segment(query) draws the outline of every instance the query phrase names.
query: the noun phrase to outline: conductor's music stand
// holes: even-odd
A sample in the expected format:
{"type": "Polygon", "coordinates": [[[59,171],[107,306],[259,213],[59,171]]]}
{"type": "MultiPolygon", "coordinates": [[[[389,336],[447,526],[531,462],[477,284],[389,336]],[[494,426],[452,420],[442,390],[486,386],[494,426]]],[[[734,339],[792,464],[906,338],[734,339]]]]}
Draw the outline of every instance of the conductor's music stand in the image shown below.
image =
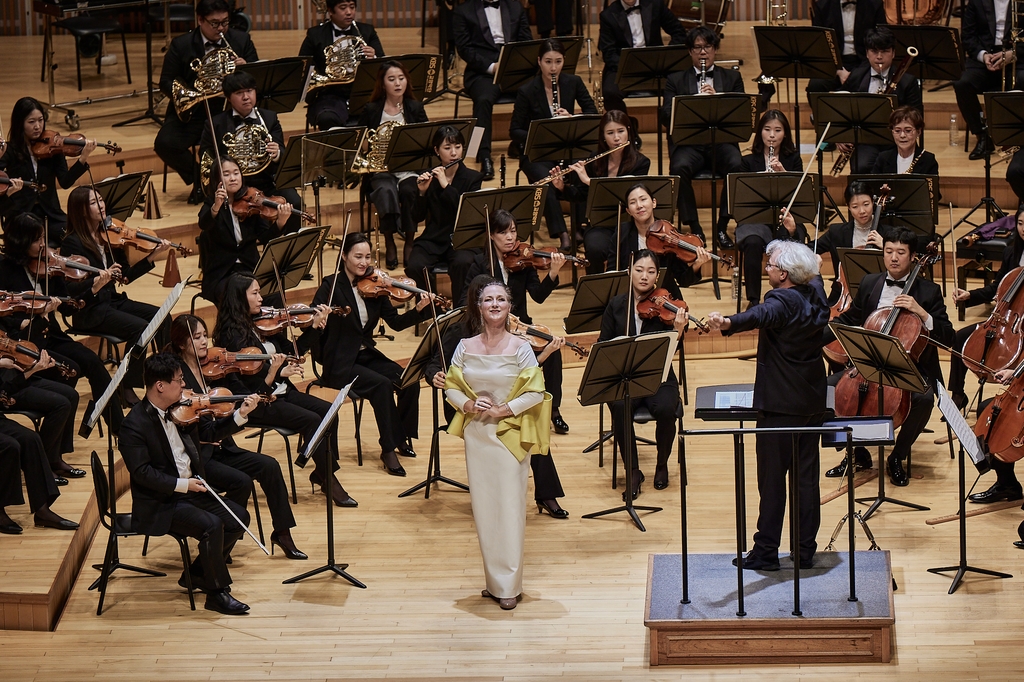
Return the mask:
{"type": "Polygon", "coordinates": [[[257,83],[256,91],[258,98],[257,107],[269,109],[278,114],[292,112],[301,100],[308,70],[308,60],[304,57],[286,57],[236,66],[236,71],[248,73],[254,77],[257,83]]]}
{"type": "Polygon", "coordinates": [[[330,230],[330,226],[312,226],[293,233],[276,238],[267,243],[253,273],[253,278],[259,283],[261,295],[265,298],[271,295],[280,293],[277,282],[278,274],[285,290],[297,287],[309,272],[314,260],[322,248],[324,239],[330,230]]]}
{"type": "Polygon", "coordinates": [[[143,171],[122,175],[101,181],[94,185],[94,189],[103,197],[106,215],[124,221],[129,219],[143,198],[144,190],[153,171],[143,171]]]}
{"type": "Polygon", "coordinates": [[[407,71],[409,80],[407,87],[425,102],[432,98],[438,82],[437,71],[442,57],[437,54],[409,54],[361,60],[358,64],[352,84],[349,99],[349,120],[356,119],[370,100],[376,85],[379,70],[383,63],[391,61],[400,61],[407,71]]]}
{"type": "Polygon", "coordinates": [[[460,195],[460,201],[452,236],[453,249],[458,250],[462,249],[485,248],[488,239],[486,214],[501,209],[509,211],[515,219],[519,241],[527,241],[532,233],[538,229],[548,185],[536,186],[532,185],[485,189],[460,195]]]}
{"type": "Polygon", "coordinates": [[[675,330],[614,339],[594,344],[578,392],[579,402],[585,406],[623,400],[623,426],[625,434],[622,446],[626,484],[624,494],[625,505],[585,515],[581,518],[594,518],[625,511],[640,531],[646,530],[635,510],[658,512],[663,508],[633,505],[632,496],[632,468],[631,455],[633,451],[632,400],[653,395],[667,378],[678,337],[675,330]]]}
{"type": "MultiPolygon", "coordinates": [[[[877,386],[877,398],[880,412],[884,412],[883,391],[886,386],[917,393],[925,393],[928,389],[926,381],[897,337],[886,335],[876,331],[833,323],[829,325],[854,366],[865,380],[877,386]]],[[[862,517],[865,522],[883,503],[887,502],[917,510],[929,510],[926,506],[903,501],[886,496],[885,489],[885,473],[883,465],[884,446],[879,446],[879,487],[877,497],[856,499],[860,503],[872,503],[862,517]]]]}

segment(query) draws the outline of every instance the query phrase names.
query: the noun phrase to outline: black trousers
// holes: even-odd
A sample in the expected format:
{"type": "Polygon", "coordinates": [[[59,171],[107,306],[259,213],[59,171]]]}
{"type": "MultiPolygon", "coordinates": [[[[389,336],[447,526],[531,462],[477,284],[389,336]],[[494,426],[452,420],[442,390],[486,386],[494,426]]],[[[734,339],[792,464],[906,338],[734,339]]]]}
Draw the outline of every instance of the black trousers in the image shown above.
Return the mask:
{"type": "Polygon", "coordinates": [[[562,355],[559,351],[552,354],[541,366],[547,392],[552,395],[552,407],[553,415],[558,415],[562,398],[563,368],[562,355]]]}
{"type": "Polygon", "coordinates": [[[1006,179],[1021,204],[1024,204],[1024,152],[1018,150],[1011,159],[1006,170],[1006,179]]]}
{"type": "MultiPolygon", "coordinates": [[[[109,372],[97,354],[83,344],[68,337],[51,336],[41,345],[46,348],[52,357],[71,366],[76,372],[75,378],[65,378],[55,369],[46,370],[38,375],[76,387],[80,378],[85,377],[89,384],[93,400],[97,400],[107,388],[111,379],[109,372]]],[[[113,411],[105,410],[104,419],[117,434],[123,417],[123,411],[119,401],[112,401],[113,411]]]]}
{"type": "Polygon", "coordinates": [[[465,74],[465,89],[473,102],[473,116],[477,119],[476,126],[484,130],[476,159],[480,161],[491,156],[492,140],[492,119],[493,107],[500,97],[501,91],[499,87],[493,83],[493,77],[489,74],[473,73],[465,74]]]}
{"type": "Polygon", "coordinates": [[[545,38],[549,37],[553,28],[558,36],[568,36],[573,34],[573,0],[530,0],[535,10],[537,31],[540,37],[545,38]],[[554,10],[552,13],[552,5],[554,10]]]}
{"type": "MultiPolygon", "coordinates": [[[[1003,71],[991,72],[971,55],[967,55],[963,73],[960,79],[954,83],[957,104],[965,122],[971,133],[977,137],[982,134],[982,108],[978,96],[985,92],[1001,90],[1003,82],[1003,71]]],[[[1017,84],[1024,82],[1024,69],[1017,68],[1017,84]]]]}
{"type": "MultiPolygon", "coordinates": [[[[562,212],[559,198],[553,188],[549,188],[545,198],[544,214],[547,224],[550,238],[556,238],[567,231],[564,214],[562,212]]],[[[548,161],[540,162],[530,161],[528,157],[522,156],[519,160],[519,166],[531,183],[535,182],[549,175],[551,170],[556,164],[548,161]]]]}
{"type": "MultiPolygon", "coordinates": [[[[175,503],[170,528],[170,532],[198,539],[198,557],[189,569],[194,577],[200,578],[204,586],[211,590],[222,590],[232,583],[225,561],[237,541],[245,533],[242,528],[221,505],[207,493],[192,492],[179,496],[175,503]]],[[[246,509],[230,500],[224,500],[226,504],[243,523],[248,524],[250,518],[246,509]]]]}
{"type": "Polygon", "coordinates": [[[413,208],[419,194],[415,177],[406,178],[400,183],[392,173],[375,173],[370,176],[371,193],[369,198],[378,212],[382,233],[393,234],[399,227],[408,240],[416,231],[417,223],[413,216],[413,208]]]}
{"type": "MultiPolygon", "coordinates": [[[[166,116],[163,124],[154,141],[154,150],[160,159],[169,167],[179,174],[186,185],[192,185],[197,179],[195,175],[196,165],[195,158],[190,148],[199,144],[206,123],[205,112],[194,111],[190,119],[184,123],[172,114],[166,116]]],[[[173,110],[173,106],[169,106],[169,111],[173,110]]]]}
{"type": "Polygon", "coordinates": [[[321,131],[325,131],[333,128],[346,126],[349,116],[348,101],[351,87],[347,85],[345,90],[341,92],[333,92],[331,88],[322,91],[309,106],[307,112],[307,120],[310,125],[321,131]]]}
{"type": "Polygon", "coordinates": [[[219,463],[242,473],[249,480],[255,479],[259,482],[266,498],[267,506],[271,514],[274,530],[280,532],[287,531],[296,524],[288,499],[288,491],[279,462],[271,456],[252,452],[236,447],[219,447],[214,450],[212,463],[219,463]]]}
{"type": "MultiPolygon", "coordinates": [[[[793,437],[790,433],[776,434],[756,434],[757,482],[759,494],[759,513],[752,552],[754,556],[771,561],[777,559],[787,502],[787,474],[792,475],[793,437]]],[[[820,436],[816,434],[803,434],[796,438],[799,492],[800,559],[809,562],[817,548],[816,537],[820,523],[819,456],[818,444],[820,436]]],[[[765,413],[757,422],[757,428],[814,426],[821,422],[821,416],[786,415],[777,413],[765,413]]]]}
{"type": "MultiPolygon", "coordinates": [[[[75,326],[82,331],[112,334],[126,340],[126,348],[133,347],[142,333],[159,310],[157,306],[125,298],[95,304],[76,313],[73,318],[75,326]]],[[[140,357],[131,362],[124,380],[126,387],[143,387],[143,361],[140,357]]],[[[163,348],[169,341],[170,319],[166,319],[154,338],[157,346],[163,348]]]]}
{"type": "Polygon", "coordinates": [[[610,269],[615,269],[616,261],[616,240],[614,230],[604,227],[594,227],[590,226],[583,232],[583,239],[585,254],[588,261],[587,274],[597,274],[605,272],[610,269]]]}
{"type": "Polygon", "coordinates": [[[350,376],[358,375],[352,390],[371,404],[379,432],[379,442],[383,453],[392,451],[408,439],[418,438],[418,413],[419,383],[397,392],[396,385],[402,375],[402,367],[375,349],[365,348],[359,351],[350,376]]]}
{"type": "MultiPolygon", "coordinates": [[[[670,174],[680,175],[680,190],[678,200],[681,221],[693,227],[699,227],[698,215],[695,196],[692,185],[692,180],[699,172],[712,169],[712,150],[710,145],[677,145],[672,149],[670,159],[670,174]]],[[[715,144],[715,173],[723,179],[729,173],[740,171],[742,158],[737,144],[715,144]]],[[[718,205],[718,213],[719,217],[727,215],[726,204],[726,181],[717,180],[721,187],[721,195],[718,205]]]]}
{"type": "Polygon", "coordinates": [[[606,67],[603,71],[602,78],[602,93],[605,111],[618,110],[628,114],[627,107],[625,101],[625,95],[616,83],[617,73],[617,67],[613,68],[606,67]]]}
{"type": "Polygon", "coordinates": [[[34,513],[40,509],[52,505],[60,495],[39,436],[35,431],[7,418],[0,417],[0,507],[24,504],[19,467],[24,474],[25,486],[28,494],[30,511],[34,513]]]}
{"type": "MultiPolygon", "coordinates": [[[[643,398],[631,400],[633,411],[645,405],[655,419],[656,425],[657,465],[667,464],[675,440],[676,432],[677,409],[680,401],[678,384],[673,371],[654,395],[643,398]]],[[[635,437],[629,443],[625,443],[625,423],[623,419],[624,409],[623,401],[616,401],[608,404],[611,412],[614,436],[624,464],[639,470],[638,458],[635,437]]]]}
{"type": "Polygon", "coordinates": [[[762,237],[755,235],[748,235],[740,244],[743,254],[743,276],[745,287],[746,299],[755,304],[760,302],[762,289],[762,261],[767,245],[762,237]]]}
{"type": "Polygon", "coordinates": [[[79,399],[77,391],[68,385],[33,375],[25,387],[9,396],[15,399],[16,409],[20,409],[36,411],[44,414],[39,433],[51,469],[59,472],[63,454],[74,451],[74,420],[77,410],[79,399]]]}
{"type": "MultiPolygon", "coordinates": [[[[422,245],[421,240],[417,240],[413,245],[409,256],[405,264],[405,274],[414,280],[417,286],[422,289],[427,289],[427,279],[423,270],[429,272],[430,268],[440,263],[451,263],[456,252],[449,246],[438,254],[436,245],[429,249],[422,245]]],[[[436,293],[436,285],[431,277],[431,290],[436,293]]],[[[453,292],[456,280],[452,279],[453,292]]],[[[449,264],[449,276],[452,277],[451,268],[449,264]]]]}
{"type": "Polygon", "coordinates": [[[207,479],[216,491],[242,508],[247,507],[249,497],[252,490],[252,478],[243,472],[217,460],[210,458],[204,464],[207,479]]]}
{"type": "Polygon", "coordinates": [[[997,478],[997,484],[1005,488],[1021,491],[1021,485],[1015,475],[1014,468],[1015,463],[1011,462],[1005,462],[993,456],[990,461],[992,470],[996,472],[997,478]]]}
{"type": "Polygon", "coordinates": [[[535,493],[536,502],[564,497],[564,492],[561,486],[557,471],[551,455],[533,454],[530,462],[534,477],[535,493]]]}
{"type": "MultiPolygon", "coordinates": [[[[280,396],[272,403],[260,405],[249,414],[248,426],[283,427],[298,431],[301,435],[301,443],[312,437],[329,410],[331,404],[315,396],[308,395],[291,386],[284,395],[280,396]]],[[[312,455],[315,466],[315,472],[324,480],[338,468],[338,422],[336,418],[330,426],[328,432],[312,455]]]]}
{"type": "MultiPolygon", "coordinates": [[[[962,359],[958,356],[950,354],[950,366],[948,382],[946,386],[947,390],[952,394],[963,394],[965,390],[965,381],[968,369],[962,359]]],[[[978,325],[975,323],[956,331],[953,348],[962,352],[965,344],[978,325]]]]}

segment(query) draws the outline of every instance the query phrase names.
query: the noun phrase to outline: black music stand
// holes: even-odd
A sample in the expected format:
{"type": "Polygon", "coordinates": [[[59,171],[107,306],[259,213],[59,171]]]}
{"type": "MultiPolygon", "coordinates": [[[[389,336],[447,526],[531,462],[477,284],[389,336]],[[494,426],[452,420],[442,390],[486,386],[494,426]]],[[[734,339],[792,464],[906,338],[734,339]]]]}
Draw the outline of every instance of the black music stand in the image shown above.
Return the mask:
{"type": "Polygon", "coordinates": [[[658,174],[663,174],[663,127],[660,121],[660,112],[663,105],[664,83],[671,74],[692,67],[692,61],[687,47],[683,45],[670,45],[639,48],[626,48],[621,51],[619,65],[616,76],[616,83],[622,92],[650,92],[657,97],[656,111],[659,117],[657,128],[658,174]]]}
{"type": "Polygon", "coordinates": [[[890,25],[886,27],[893,33],[896,43],[893,63],[899,64],[907,53],[907,47],[912,46],[919,51],[907,71],[922,79],[944,80],[949,82],[929,90],[934,91],[948,87],[961,77],[964,67],[964,58],[958,29],[949,26],[917,25],[890,25]]]}
{"type": "MultiPolygon", "coordinates": [[[[503,93],[515,92],[532,80],[539,73],[538,52],[542,39],[507,43],[501,46],[493,77],[493,83],[499,87],[503,93]]],[[[580,37],[568,36],[558,38],[565,50],[563,72],[568,73],[575,73],[584,39],[580,37]]]]}
{"type": "Polygon", "coordinates": [[[896,105],[896,95],[891,95],[860,93],[809,93],[810,100],[817,134],[824,132],[825,125],[832,123],[829,133],[823,142],[850,143],[855,145],[850,166],[852,172],[857,160],[857,144],[869,144],[883,146],[892,146],[892,135],[889,129],[889,117],[896,105]]]}
{"type": "Polygon", "coordinates": [[[846,276],[851,296],[855,297],[864,276],[885,271],[883,251],[872,247],[863,249],[847,248],[837,248],[837,253],[839,257],[841,266],[846,276]]]}
{"type": "Polygon", "coordinates": [[[425,102],[433,98],[433,92],[436,88],[438,65],[442,57],[437,54],[409,54],[405,55],[365,59],[359,62],[351,86],[349,101],[349,120],[357,120],[365,105],[369,102],[376,85],[376,81],[381,65],[389,61],[400,61],[407,71],[409,76],[407,87],[425,102]]]}
{"type": "Polygon", "coordinates": [[[285,57],[277,59],[244,64],[236,67],[236,72],[245,72],[253,76],[257,83],[258,107],[269,109],[278,114],[292,112],[301,100],[308,70],[308,60],[304,57],[285,57]]]}
{"type": "Polygon", "coordinates": [[[406,171],[420,173],[437,165],[440,161],[434,150],[433,139],[436,132],[440,127],[448,125],[456,127],[468,141],[477,119],[454,119],[399,126],[393,130],[385,158],[385,164],[391,173],[406,171]]]}
{"type": "MultiPolygon", "coordinates": [[[[623,458],[628,461],[633,436],[632,399],[646,397],[655,394],[668,375],[678,338],[675,330],[614,339],[593,345],[578,391],[578,398],[582,406],[622,401],[624,405],[623,414],[625,436],[622,444],[623,458]]],[[[632,463],[624,464],[625,478],[624,505],[581,516],[588,519],[625,511],[640,531],[646,530],[635,510],[658,512],[663,508],[634,505],[632,498],[632,463]]]]}
{"type": "Polygon", "coordinates": [[[94,188],[103,197],[106,215],[123,221],[129,219],[143,199],[146,186],[153,171],[144,171],[135,173],[125,174],[101,181],[95,184],[94,188]]]}
{"type": "Polygon", "coordinates": [[[879,224],[908,227],[928,244],[935,239],[935,227],[938,220],[939,176],[935,175],[902,174],[898,175],[860,175],[852,174],[849,178],[849,182],[859,181],[866,182],[873,196],[880,194],[882,185],[889,185],[889,195],[879,224]]]}
{"type": "Polygon", "coordinates": [[[959,441],[958,474],[959,532],[959,560],[957,565],[927,569],[929,573],[939,574],[955,570],[956,572],[948,593],[953,595],[968,571],[998,578],[1013,578],[1011,574],[973,567],[967,563],[966,532],[966,508],[965,451],[976,465],[984,464],[987,468],[986,458],[982,446],[970,425],[966,423],[963,416],[941,383],[936,383],[936,391],[938,398],[939,410],[946,419],[948,436],[952,439],[954,432],[959,441]]]}
{"type": "Polygon", "coordinates": [[[330,230],[330,226],[311,226],[290,234],[275,238],[267,243],[255,268],[252,276],[260,285],[261,295],[265,298],[281,292],[278,286],[278,275],[285,290],[297,287],[310,271],[314,260],[322,249],[324,239],[330,230]]]}
{"type": "Polygon", "coordinates": [[[424,498],[429,500],[431,485],[437,483],[444,483],[468,492],[468,486],[442,475],[440,464],[440,432],[445,428],[440,425],[440,414],[442,410],[441,390],[433,386],[431,377],[424,375],[424,368],[439,352],[442,358],[448,357],[438,340],[443,339],[449,328],[461,322],[466,308],[457,308],[442,315],[432,321],[424,333],[416,350],[402,374],[397,390],[401,390],[424,379],[432,390],[432,401],[433,429],[426,479],[399,494],[399,498],[406,497],[424,488],[424,498]]]}
{"type": "MultiPolygon", "coordinates": [[[[753,26],[755,44],[762,73],[777,78],[794,78],[794,92],[800,93],[798,83],[800,78],[834,79],[842,62],[835,34],[832,29],[813,26],[753,26]]],[[[794,138],[798,152],[800,148],[800,96],[794,98],[794,138]]]]}
{"type": "Polygon", "coordinates": [[[601,116],[596,114],[578,114],[573,116],[542,119],[536,119],[531,121],[523,154],[533,162],[552,161],[558,163],[587,159],[597,152],[600,133],[601,116]]]}
{"type": "MultiPolygon", "coordinates": [[[[147,108],[141,115],[114,124],[110,127],[121,127],[143,121],[147,121],[162,125],[163,121],[155,112],[153,73],[152,36],[152,22],[150,10],[151,0],[145,0],[144,15],[145,19],[147,83],[147,108]]],[[[70,124],[72,119],[76,121],[76,125],[70,129],[77,130],[77,117],[72,110],[53,105],[54,100],[53,93],[53,79],[52,72],[54,67],[50,66],[49,72],[50,102],[52,107],[66,110],[68,114],[64,119],[70,124]]],[[[50,20],[47,16],[47,29],[50,29],[50,20]]]]}
{"type": "Polygon", "coordinates": [[[298,188],[311,185],[318,200],[320,183],[316,180],[322,175],[324,183],[332,182],[343,188],[355,175],[350,172],[353,158],[360,147],[366,132],[364,127],[336,129],[293,136],[289,139],[279,162],[274,185],[279,188],[298,188]]]}
{"type": "Polygon", "coordinates": [[[626,195],[629,189],[638,183],[644,183],[651,191],[651,196],[657,202],[653,212],[655,218],[671,221],[675,213],[678,194],[678,176],[655,176],[632,176],[608,178],[592,178],[586,205],[586,214],[590,227],[606,227],[617,231],[616,237],[618,241],[619,218],[620,214],[627,222],[631,219],[625,211],[626,195]]]}
{"type": "MultiPolygon", "coordinates": [[[[985,92],[985,113],[983,120],[985,131],[991,139],[993,147],[997,149],[1004,147],[1024,146],[1024,92],[985,92]]],[[[970,221],[971,216],[984,206],[985,212],[985,224],[994,221],[994,216],[1002,218],[1006,214],[998,205],[991,193],[991,151],[985,154],[985,196],[962,218],[957,222],[952,231],[965,222],[975,228],[982,226],[970,221]]]]}
{"type": "Polygon", "coordinates": [[[467,193],[461,195],[452,237],[453,250],[485,248],[488,240],[486,215],[500,209],[508,210],[515,219],[519,241],[526,241],[538,228],[548,185],[534,186],[530,185],[485,189],[467,193]]]}
{"type": "MultiPolygon", "coordinates": [[[[854,366],[866,381],[876,384],[880,410],[883,405],[883,387],[888,386],[916,393],[927,392],[927,383],[898,339],[875,331],[832,323],[830,327],[854,366]]],[[[865,522],[883,503],[887,502],[917,510],[929,510],[925,506],[888,497],[885,492],[884,446],[879,445],[879,456],[878,495],[874,498],[857,498],[858,503],[872,503],[862,517],[865,522]]]]}

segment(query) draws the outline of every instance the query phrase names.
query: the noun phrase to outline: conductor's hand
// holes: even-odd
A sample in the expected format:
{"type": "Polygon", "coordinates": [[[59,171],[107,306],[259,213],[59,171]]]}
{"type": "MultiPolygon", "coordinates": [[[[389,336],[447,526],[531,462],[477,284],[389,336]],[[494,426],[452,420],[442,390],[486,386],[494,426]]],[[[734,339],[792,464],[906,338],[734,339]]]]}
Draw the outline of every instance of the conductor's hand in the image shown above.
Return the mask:
{"type": "Polygon", "coordinates": [[[434,375],[431,381],[432,385],[436,388],[441,389],[445,389],[446,377],[446,373],[442,371],[437,371],[434,375]]]}
{"type": "Polygon", "coordinates": [[[260,396],[256,394],[251,394],[246,397],[238,409],[238,413],[243,417],[247,416],[251,412],[260,404],[260,396]]]}
{"type": "Polygon", "coordinates": [[[707,323],[713,331],[727,331],[731,326],[731,321],[728,317],[724,317],[720,312],[716,311],[709,313],[707,323]]]}
{"type": "Polygon", "coordinates": [[[970,296],[970,292],[964,289],[956,288],[953,295],[954,301],[958,302],[962,302],[968,300],[970,296]]]}
{"type": "Polygon", "coordinates": [[[202,482],[195,478],[189,478],[188,481],[188,492],[206,492],[207,488],[203,484],[202,482]]]}
{"type": "Polygon", "coordinates": [[[786,229],[790,236],[794,235],[796,231],[796,225],[794,217],[784,208],[783,208],[780,215],[783,227],[786,229]]]}
{"type": "Polygon", "coordinates": [[[216,216],[224,205],[228,200],[228,193],[223,183],[219,183],[216,191],[212,208],[212,213],[216,216]]]}

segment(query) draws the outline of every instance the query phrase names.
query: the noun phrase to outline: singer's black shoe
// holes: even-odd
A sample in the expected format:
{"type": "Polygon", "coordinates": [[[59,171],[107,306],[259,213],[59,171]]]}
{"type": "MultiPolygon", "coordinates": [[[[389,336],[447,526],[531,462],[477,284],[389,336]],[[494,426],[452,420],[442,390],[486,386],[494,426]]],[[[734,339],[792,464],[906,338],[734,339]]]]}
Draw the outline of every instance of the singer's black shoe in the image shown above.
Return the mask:
{"type": "Polygon", "coordinates": [[[490,156],[483,158],[480,162],[480,171],[482,174],[484,180],[492,180],[495,174],[494,169],[493,161],[490,156]]]}
{"type": "MultiPolygon", "coordinates": [[[[854,472],[872,468],[873,463],[871,456],[865,447],[858,446],[854,448],[854,472]]],[[[836,466],[826,471],[825,476],[831,478],[838,478],[846,476],[846,457],[836,466]]]]}
{"type": "Polygon", "coordinates": [[[552,424],[556,434],[565,434],[569,433],[569,426],[560,414],[552,415],[552,424]]]}
{"type": "Polygon", "coordinates": [[[987,490],[967,496],[970,502],[986,504],[1001,501],[1014,501],[1024,499],[1021,487],[1013,488],[1006,487],[998,483],[996,483],[987,490]]]}
{"type": "Polygon", "coordinates": [[[894,455],[889,455],[887,459],[887,467],[890,480],[893,484],[900,487],[906,487],[909,483],[909,477],[904,467],[902,459],[894,455]]]}
{"type": "Polygon", "coordinates": [[[248,612],[250,607],[234,598],[226,590],[220,590],[207,593],[205,604],[205,609],[216,611],[225,615],[242,615],[248,612]]]}

